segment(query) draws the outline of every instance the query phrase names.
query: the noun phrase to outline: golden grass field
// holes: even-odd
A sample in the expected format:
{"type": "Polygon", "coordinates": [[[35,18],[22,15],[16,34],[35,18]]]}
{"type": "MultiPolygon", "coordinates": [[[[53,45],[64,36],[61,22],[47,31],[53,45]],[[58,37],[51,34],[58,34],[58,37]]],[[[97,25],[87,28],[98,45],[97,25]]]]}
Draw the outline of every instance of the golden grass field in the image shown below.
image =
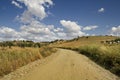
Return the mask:
{"type": "Polygon", "coordinates": [[[110,36],[89,36],[88,38],[86,37],[81,37],[77,39],[69,40],[71,41],[66,41],[59,43],[55,43],[50,46],[61,47],[78,47],[88,45],[104,45],[100,43],[102,42],[101,41],[113,40],[117,38],[118,37],[110,36]]]}
{"type": "Polygon", "coordinates": [[[49,56],[51,53],[55,52],[55,49],[53,49],[49,47],[36,48],[32,48],[24,47],[26,48],[14,47],[10,48],[6,47],[0,47],[0,76],[2,76],[11,72],[15,70],[20,67],[25,65],[36,60],[49,56]]]}

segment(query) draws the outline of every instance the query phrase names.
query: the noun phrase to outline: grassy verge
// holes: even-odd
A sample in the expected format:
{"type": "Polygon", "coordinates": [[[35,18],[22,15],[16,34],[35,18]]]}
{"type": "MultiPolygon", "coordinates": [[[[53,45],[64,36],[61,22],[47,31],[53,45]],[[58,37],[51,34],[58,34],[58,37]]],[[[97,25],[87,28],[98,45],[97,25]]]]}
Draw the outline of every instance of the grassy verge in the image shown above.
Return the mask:
{"type": "Polygon", "coordinates": [[[85,55],[94,61],[98,64],[105,68],[109,70],[113,73],[120,77],[120,45],[108,46],[103,46],[91,45],[87,45],[89,46],[84,46],[77,48],[67,48],[70,49],[77,51],[82,54],[85,55]]]}
{"type": "Polygon", "coordinates": [[[45,47],[41,47],[39,51],[41,52],[39,53],[43,56],[41,57],[46,57],[52,54],[53,52],[54,54],[57,50],[55,48],[49,47],[43,46],[45,47]]]}
{"type": "Polygon", "coordinates": [[[56,51],[56,50],[50,47],[35,48],[27,48],[13,47],[12,49],[8,48],[0,48],[0,75],[1,77],[15,70],[20,67],[25,65],[29,63],[42,58],[45,57],[49,56],[50,54],[56,51]]]}

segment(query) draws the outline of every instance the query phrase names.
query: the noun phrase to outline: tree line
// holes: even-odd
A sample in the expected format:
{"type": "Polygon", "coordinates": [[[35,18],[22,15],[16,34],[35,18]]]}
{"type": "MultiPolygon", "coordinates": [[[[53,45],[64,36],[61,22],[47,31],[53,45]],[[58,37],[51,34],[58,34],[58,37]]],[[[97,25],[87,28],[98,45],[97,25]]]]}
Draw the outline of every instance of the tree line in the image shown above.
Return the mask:
{"type": "Polygon", "coordinates": [[[11,48],[11,47],[15,46],[23,48],[28,47],[38,47],[38,48],[46,44],[42,44],[39,42],[27,41],[21,40],[23,41],[19,41],[13,40],[15,41],[6,41],[0,42],[0,47],[7,47],[11,48]]]}

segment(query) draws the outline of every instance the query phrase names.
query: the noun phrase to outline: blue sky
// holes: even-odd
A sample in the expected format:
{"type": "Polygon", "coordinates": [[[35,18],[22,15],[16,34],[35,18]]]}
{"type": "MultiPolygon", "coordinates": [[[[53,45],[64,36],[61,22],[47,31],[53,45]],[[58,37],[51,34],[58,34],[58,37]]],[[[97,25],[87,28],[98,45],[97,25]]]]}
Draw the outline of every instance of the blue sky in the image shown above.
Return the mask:
{"type": "Polygon", "coordinates": [[[120,0],[0,0],[0,41],[9,40],[14,40],[14,39],[40,41],[49,41],[57,39],[70,39],[78,36],[95,35],[107,35],[105,34],[115,35],[119,36],[120,34],[120,8],[120,4],[119,6],[120,0]]]}

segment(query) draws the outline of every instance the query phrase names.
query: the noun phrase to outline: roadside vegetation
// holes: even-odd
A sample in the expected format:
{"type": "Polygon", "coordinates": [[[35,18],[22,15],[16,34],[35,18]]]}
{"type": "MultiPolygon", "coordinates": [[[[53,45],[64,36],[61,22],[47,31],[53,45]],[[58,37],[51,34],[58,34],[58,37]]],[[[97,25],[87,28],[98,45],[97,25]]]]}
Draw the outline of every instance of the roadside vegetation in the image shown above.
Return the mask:
{"type": "Polygon", "coordinates": [[[27,64],[39,59],[41,59],[50,55],[55,52],[56,52],[56,49],[55,49],[51,47],[45,46],[47,44],[45,44],[41,46],[41,45],[37,43],[38,44],[31,42],[25,42],[21,41],[23,42],[17,42],[17,44],[12,42],[6,42],[8,43],[4,42],[3,43],[1,42],[0,44],[2,44],[0,48],[0,77],[1,77],[17,69],[22,66],[27,65],[27,64]],[[31,43],[31,47],[30,45],[31,43]],[[24,44],[25,43],[27,44],[24,44]]]}
{"type": "Polygon", "coordinates": [[[84,55],[85,55],[91,59],[105,68],[109,70],[113,73],[119,76],[120,78],[120,45],[108,46],[104,46],[93,45],[89,46],[85,46],[77,48],[76,48],[71,49],[77,51],[80,53],[84,55]]]}
{"type": "Polygon", "coordinates": [[[69,49],[77,51],[81,54],[82,54],[88,57],[92,60],[96,62],[98,64],[107,69],[113,73],[120,77],[120,38],[112,37],[111,38],[108,36],[105,37],[107,38],[103,37],[94,37],[90,38],[90,40],[88,36],[85,41],[85,38],[83,41],[83,37],[81,40],[80,38],[76,40],[76,39],[69,42],[68,42],[61,44],[60,43],[60,49],[61,48],[69,49]],[[73,46],[69,46],[67,45],[72,45],[72,43],[73,45],[73,46]],[[63,46],[61,46],[61,45],[65,45],[63,46]],[[76,46],[74,45],[75,44],[76,44],[76,46]],[[73,43],[73,42],[75,43],[73,44],[73,43]],[[93,41],[92,39],[93,38],[93,41]],[[102,39],[103,38],[105,39],[102,39]]]}

